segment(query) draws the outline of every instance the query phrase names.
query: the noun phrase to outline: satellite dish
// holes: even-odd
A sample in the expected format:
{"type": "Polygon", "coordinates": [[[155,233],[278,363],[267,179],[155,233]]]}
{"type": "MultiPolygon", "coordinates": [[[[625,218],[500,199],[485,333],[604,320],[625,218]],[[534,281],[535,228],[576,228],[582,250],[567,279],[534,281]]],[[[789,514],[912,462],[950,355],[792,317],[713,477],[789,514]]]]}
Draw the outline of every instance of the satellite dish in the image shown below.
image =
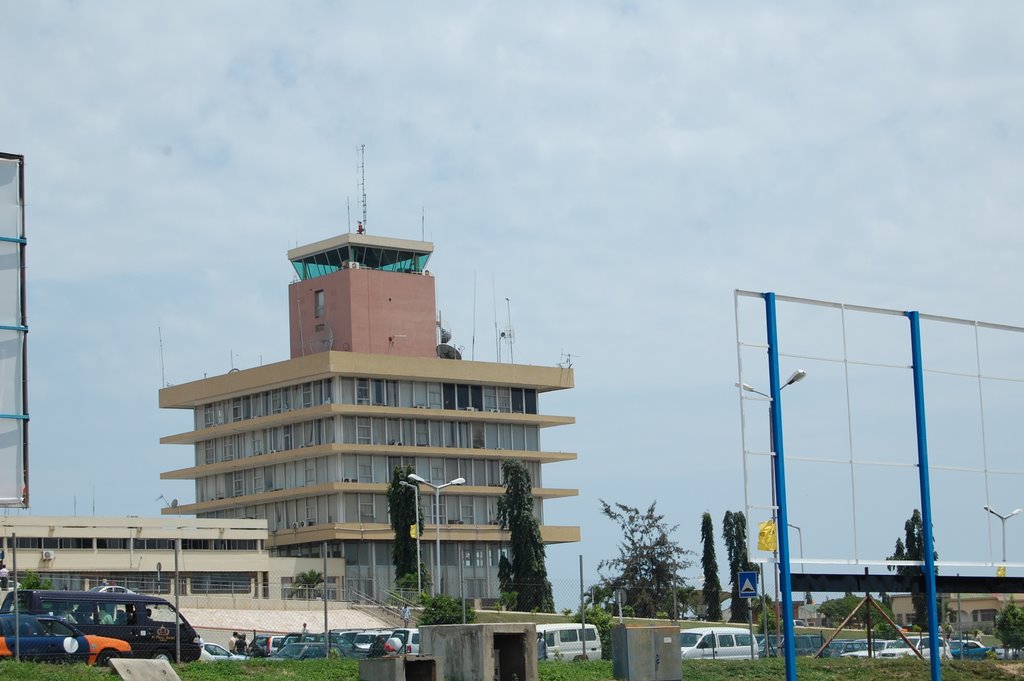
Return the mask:
{"type": "Polygon", "coordinates": [[[454,347],[445,343],[441,343],[436,348],[436,353],[439,358],[446,359],[461,360],[463,355],[454,347]]]}
{"type": "Polygon", "coordinates": [[[293,522],[292,525],[292,529],[298,529],[298,522],[293,522]]]}
{"type": "Polygon", "coordinates": [[[177,508],[179,501],[177,498],[173,498],[175,499],[172,499],[170,504],[171,508],[177,508]]]}

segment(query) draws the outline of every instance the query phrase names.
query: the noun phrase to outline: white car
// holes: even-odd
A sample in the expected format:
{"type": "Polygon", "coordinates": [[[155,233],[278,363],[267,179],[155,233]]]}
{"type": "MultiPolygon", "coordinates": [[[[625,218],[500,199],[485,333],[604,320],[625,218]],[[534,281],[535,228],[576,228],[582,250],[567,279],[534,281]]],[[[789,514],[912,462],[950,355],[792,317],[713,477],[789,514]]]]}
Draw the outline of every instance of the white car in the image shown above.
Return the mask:
{"type": "MultiPolygon", "coordinates": [[[[924,659],[930,659],[930,640],[928,636],[916,636],[908,637],[912,645],[920,651],[924,659]]],[[[902,647],[896,647],[879,652],[876,656],[886,658],[910,656],[916,655],[913,650],[903,644],[902,647]]],[[[952,659],[952,653],[949,644],[941,637],[939,637],[940,660],[948,660],[952,659]]]]}
{"type": "Polygon", "coordinates": [[[841,657],[858,657],[865,658],[870,656],[879,657],[891,657],[896,655],[895,651],[901,649],[906,651],[907,653],[912,654],[904,641],[900,639],[888,640],[884,640],[873,639],[871,643],[871,647],[873,655],[869,655],[867,647],[867,640],[863,641],[865,648],[843,653],[842,652],[841,657]],[[890,651],[893,655],[884,655],[884,651],[890,651]]]}
{"type": "Polygon", "coordinates": [[[99,586],[96,586],[89,589],[90,592],[111,593],[125,593],[134,594],[136,592],[126,587],[118,585],[103,585],[99,586]]]}
{"type": "Polygon", "coordinates": [[[200,661],[208,662],[217,661],[239,661],[249,659],[248,656],[235,654],[230,652],[225,648],[215,643],[204,643],[200,653],[200,661]]]}

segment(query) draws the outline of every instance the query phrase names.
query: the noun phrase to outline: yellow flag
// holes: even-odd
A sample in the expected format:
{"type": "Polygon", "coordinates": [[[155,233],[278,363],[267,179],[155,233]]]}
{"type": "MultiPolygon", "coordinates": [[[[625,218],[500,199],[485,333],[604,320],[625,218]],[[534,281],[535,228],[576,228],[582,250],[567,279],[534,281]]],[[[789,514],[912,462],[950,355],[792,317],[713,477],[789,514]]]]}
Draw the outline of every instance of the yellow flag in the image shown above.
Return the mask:
{"type": "Polygon", "coordinates": [[[758,550],[767,551],[777,551],[777,539],[776,526],[774,521],[769,520],[759,523],[758,550]]]}
{"type": "Polygon", "coordinates": [[[997,577],[1006,577],[1006,567],[1001,565],[997,567],[997,577]]]}
{"type": "Polygon", "coordinates": [[[409,536],[414,539],[417,538],[418,532],[418,524],[413,524],[409,526],[409,536]]]}

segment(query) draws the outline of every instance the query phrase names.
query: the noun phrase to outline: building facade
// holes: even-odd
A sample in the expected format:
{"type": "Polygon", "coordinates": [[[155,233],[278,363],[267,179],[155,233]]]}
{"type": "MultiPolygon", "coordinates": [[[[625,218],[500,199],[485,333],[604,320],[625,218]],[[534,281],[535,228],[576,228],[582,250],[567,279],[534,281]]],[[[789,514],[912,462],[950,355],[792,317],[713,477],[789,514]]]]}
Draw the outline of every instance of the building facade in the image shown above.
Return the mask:
{"type": "Polygon", "coordinates": [[[574,460],[575,453],[544,451],[539,440],[542,429],[575,423],[572,417],[541,413],[541,395],[574,387],[572,369],[462,360],[437,323],[433,275],[425,268],[433,247],[426,242],[348,234],[288,251],[298,279],[289,287],[290,359],[161,389],[160,407],[192,411],[191,429],[160,441],[192,448],[189,465],[162,474],[161,478],[195,480],[195,501],[163,511],[209,518],[251,518],[267,520],[270,552],[280,556],[317,557],[326,545],[328,556],[345,559],[345,589],[376,595],[394,583],[391,552],[394,535],[389,522],[386,492],[395,466],[411,466],[419,476],[437,486],[461,477],[466,484],[448,487],[437,498],[428,486],[419,490],[425,525],[420,539],[423,564],[435,565],[435,540],[440,536],[441,590],[455,592],[461,573],[469,598],[497,598],[497,565],[509,538],[497,525],[497,502],[504,490],[500,464],[509,457],[523,461],[532,479],[536,513],[545,543],[579,541],[579,527],[544,524],[545,501],[578,494],[577,490],[546,488],[543,483],[543,464],[574,460]]]}
{"type": "MultiPolygon", "coordinates": [[[[267,547],[267,521],[242,519],[226,520],[213,519],[19,515],[0,517],[0,554],[13,579],[15,569],[22,575],[29,570],[50,581],[55,589],[85,590],[101,585],[119,585],[146,594],[172,595],[175,569],[179,570],[179,597],[194,597],[190,603],[208,603],[211,597],[227,595],[261,600],[286,600],[306,598],[306,594],[296,591],[295,576],[307,570],[323,570],[323,560],[272,557],[267,547]]],[[[328,563],[328,599],[338,598],[339,575],[343,573],[343,563],[338,559],[328,563]]]]}

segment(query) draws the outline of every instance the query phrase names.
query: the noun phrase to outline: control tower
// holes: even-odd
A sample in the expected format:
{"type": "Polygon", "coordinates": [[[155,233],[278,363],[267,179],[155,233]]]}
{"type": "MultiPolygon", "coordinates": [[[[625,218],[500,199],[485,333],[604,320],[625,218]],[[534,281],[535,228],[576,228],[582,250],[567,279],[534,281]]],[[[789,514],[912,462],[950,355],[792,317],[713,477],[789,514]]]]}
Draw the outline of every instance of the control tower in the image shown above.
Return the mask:
{"type": "Polygon", "coordinates": [[[370,354],[436,358],[436,302],[435,281],[425,266],[434,249],[432,243],[352,233],[346,234],[290,250],[287,255],[299,279],[289,286],[290,351],[292,358],[333,350],[370,354]]]}

